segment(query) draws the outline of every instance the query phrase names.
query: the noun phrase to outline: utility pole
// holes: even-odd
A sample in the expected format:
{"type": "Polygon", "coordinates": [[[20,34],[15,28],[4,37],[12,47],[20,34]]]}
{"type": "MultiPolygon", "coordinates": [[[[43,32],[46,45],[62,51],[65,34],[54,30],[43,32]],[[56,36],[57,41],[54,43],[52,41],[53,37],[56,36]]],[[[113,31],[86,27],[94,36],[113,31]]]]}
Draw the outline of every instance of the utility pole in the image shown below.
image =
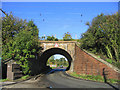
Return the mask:
{"type": "Polygon", "coordinates": [[[5,10],[4,12],[1,8],[0,10],[7,16],[9,15],[5,13],[5,10]]]}

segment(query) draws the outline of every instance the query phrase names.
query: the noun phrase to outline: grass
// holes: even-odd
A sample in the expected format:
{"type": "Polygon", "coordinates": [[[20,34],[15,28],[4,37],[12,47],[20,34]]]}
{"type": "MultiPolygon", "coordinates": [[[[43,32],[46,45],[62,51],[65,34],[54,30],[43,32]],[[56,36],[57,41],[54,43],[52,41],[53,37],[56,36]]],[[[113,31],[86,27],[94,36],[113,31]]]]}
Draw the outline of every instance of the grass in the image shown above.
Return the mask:
{"type": "MultiPolygon", "coordinates": [[[[25,80],[29,78],[31,76],[27,75],[25,76],[24,76],[19,79],[16,80],[25,80]]],[[[0,82],[12,81],[11,80],[7,79],[0,79],[0,82]]]]}
{"type": "Polygon", "coordinates": [[[0,79],[0,82],[10,81],[8,79],[0,79]]]}
{"type": "MultiPolygon", "coordinates": [[[[71,76],[83,79],[88,80],[96,81],[100,82],[104,82],[104,78],[102,76],[98,75],[94,76],[96,75],[90,75],[80,74],[82,75],[76,74],[74,71],[73,73],[69,73],[71,76]]],[[[111,79],[107,79],[107,82],[112,83],[116,83],[120,82],[120,80],[111,79]]]]}
{"type": "Polygon", "coordinates": [[[119,83],[120,85],[120,80],[110,79],[108,79],[107,82],[112,83],[119,83]]]}
{"type": "Polygon", "coordinates": [[[55,69],[57,67],[52,67],[50,68],[55,69]]]}
{"type": "Polygon", "coordinates": [[[31,76],[27,75],[22,77],[19,79],[25,80],[29,78],[31,76]]]}

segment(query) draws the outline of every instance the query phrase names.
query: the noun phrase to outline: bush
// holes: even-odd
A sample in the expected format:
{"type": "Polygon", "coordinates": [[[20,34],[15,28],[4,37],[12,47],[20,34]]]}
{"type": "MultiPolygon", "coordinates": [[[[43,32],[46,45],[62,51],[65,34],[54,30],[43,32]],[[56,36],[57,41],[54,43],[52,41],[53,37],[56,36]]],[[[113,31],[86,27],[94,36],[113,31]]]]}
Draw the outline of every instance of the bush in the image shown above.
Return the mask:
{"type": "Polygon", "coordinates": [[[106,61],[111,64],[112,64],[113,60],[109,59],[106,59],[106,61]]]}
{"type": "Polygon", "coordinates": [[[120,69],[120,62],[116,62],[115,65],[117,67],[120,69]]]}

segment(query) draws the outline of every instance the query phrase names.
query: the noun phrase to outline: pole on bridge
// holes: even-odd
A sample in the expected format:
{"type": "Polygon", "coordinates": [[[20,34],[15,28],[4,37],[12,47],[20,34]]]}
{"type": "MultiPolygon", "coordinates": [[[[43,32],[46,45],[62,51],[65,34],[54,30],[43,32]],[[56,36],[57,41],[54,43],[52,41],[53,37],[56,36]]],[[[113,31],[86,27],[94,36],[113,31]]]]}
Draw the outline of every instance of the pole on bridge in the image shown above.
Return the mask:
{"type": "Polygon", "coordinates": [[[0,9],[2,12],[3,13],[7,16],[8,16],[7,12],[6,14],[5,11],[2,10],[2,9],[0,9]]]}

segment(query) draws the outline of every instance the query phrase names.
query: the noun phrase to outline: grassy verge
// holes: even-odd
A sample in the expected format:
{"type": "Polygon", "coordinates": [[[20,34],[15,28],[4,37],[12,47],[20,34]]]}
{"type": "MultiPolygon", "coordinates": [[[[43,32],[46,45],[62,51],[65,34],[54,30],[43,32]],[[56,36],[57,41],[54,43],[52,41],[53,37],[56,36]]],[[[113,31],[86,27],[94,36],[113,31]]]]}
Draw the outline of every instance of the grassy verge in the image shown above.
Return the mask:
{"type": "MultiPolygon", "coordinates": [[[[30,77],[31,76],[28,75],[24,76],[18,79],[15,80],[19,81],[29,79],[30,77]]],[[[0,79],[0,82],[12,81],[11,80],[7,79],[0,79]]]]}
{"type": "Polygon", "coordinates": [[[10,81],[8,79],[0,79],[0,82],[10,81]]]}
{"type": "Polygon", "coordinates": [[[57,67],[52,67],[50,68],[55,69],[57,67]]]}
{"type": "Polygon", "coordinates": [[[25,80],[29,78],[31,76],[27,75],[22,77],[19,79],[25,80]]]}
{"type": "MultiPolygon", "coordinates": [[[[72,73],[67,73],[70,75],[74,77],[83,79],[88,80],[96,81],[100,82],[104,82],[104,78],[103,77],[99,75],[95,76],[94,75],[90,75],[80,74],[82,75],[77,74],[74,72],[72,73]]],[[[120,80],[111,79],[107,79],[107,82],[112,83],[116,83],[120,82],[120,80]]]]}

